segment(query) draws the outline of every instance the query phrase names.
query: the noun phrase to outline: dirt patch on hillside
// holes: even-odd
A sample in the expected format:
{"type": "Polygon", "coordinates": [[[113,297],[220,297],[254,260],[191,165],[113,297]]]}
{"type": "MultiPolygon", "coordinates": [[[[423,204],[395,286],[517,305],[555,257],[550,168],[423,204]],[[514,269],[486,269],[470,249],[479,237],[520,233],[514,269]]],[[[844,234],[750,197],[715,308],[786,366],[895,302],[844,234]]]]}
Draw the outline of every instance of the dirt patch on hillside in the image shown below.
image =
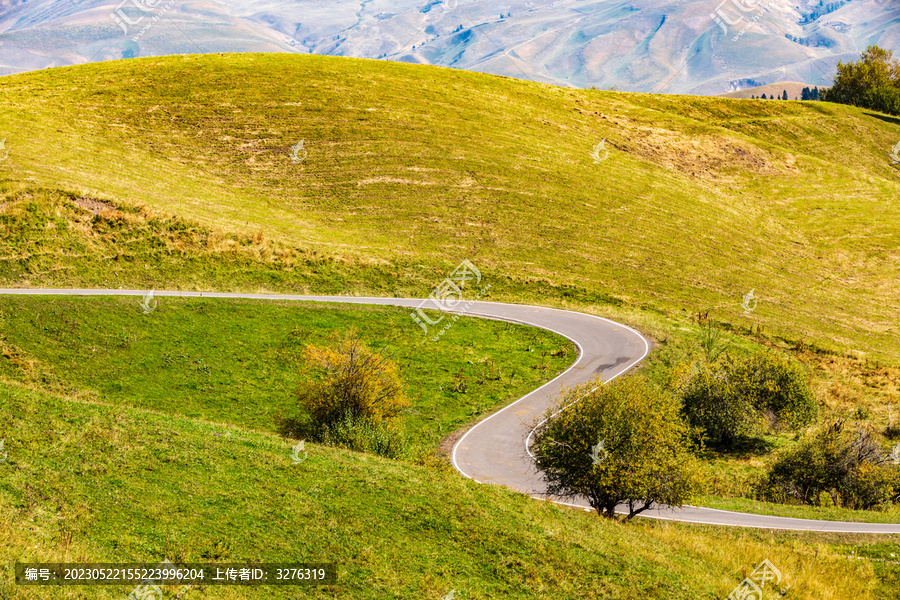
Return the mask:
{"type": "Polygon", "coordinates": [[[746,141],[733,137],[706,135],[688,136],[665,130],[640,130],[625,142],[622,149],[673,170],[677,170],[695,177],[714,179],[745,173],[767,176],[794,174],[798,172],[794,165],[793,157],[780,157],[769,151],[746,141]]]}
{"type": "Polygon", "coordinates": [[[77,198],[73,198],[72,202],[79,207],[92,213],[98,215],[106,211],[114,211],[118,208],[113,204],[89,197],[82,196],[77,198]]]}

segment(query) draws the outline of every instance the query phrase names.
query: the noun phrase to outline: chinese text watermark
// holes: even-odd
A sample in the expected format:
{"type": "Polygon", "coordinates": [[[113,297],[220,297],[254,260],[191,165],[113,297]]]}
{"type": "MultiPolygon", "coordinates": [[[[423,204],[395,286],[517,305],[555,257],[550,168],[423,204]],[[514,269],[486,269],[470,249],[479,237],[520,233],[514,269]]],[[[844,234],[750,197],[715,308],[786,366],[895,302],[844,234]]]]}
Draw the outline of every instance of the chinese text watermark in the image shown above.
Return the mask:
{"type": "Polygon", "coordinates": [[[442,281],[432,292],[427,299],[422,301],[410,316],[423,330],[426,336],[429,332],[429,326],[435,326],[448,317],[448,321],[437,334],[432,337],[432,341],[436,341],[449,329],[453,322],[459,320],[459,314],[454,314],[451,318],[444,315],[432,320],[423,310],[428,302],[432,302],[435,309],[445,311],[453,311],[459,313],[466,313],[473,303],[491,288],[490,284],[480,288],[475,298],[462,304],[463,291],[467,282],[474,281],[475,286],[481,282],[482,276],[480,272],[467,258],[455,268],[449,277],[442,281]]]}

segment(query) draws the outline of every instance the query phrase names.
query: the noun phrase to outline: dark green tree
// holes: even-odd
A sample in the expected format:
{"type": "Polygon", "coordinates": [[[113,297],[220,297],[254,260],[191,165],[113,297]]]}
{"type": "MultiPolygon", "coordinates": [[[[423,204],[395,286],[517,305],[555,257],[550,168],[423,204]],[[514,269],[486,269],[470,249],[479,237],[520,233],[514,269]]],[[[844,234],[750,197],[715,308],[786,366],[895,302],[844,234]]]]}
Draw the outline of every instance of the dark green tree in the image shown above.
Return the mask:
{"type": "Polygon", "coordinates": [[[833,505],[859,509],[871,509],[885,506],[900,498],[900,470],[889,455],[881,449],[868,429],[848,429],[842,421],[837,421],[801,441],[798,445],[784,453],[774,462],[765,479],[760,483],[763,497],[776,502],[801,502],[810,504],[833,505]]]}
{"type": "Polygon", "coordinates": [[[883,49],[877,46],[870,46],[862,53],[860,61],[848,63],[839,62],[833,86],[824,93],[823,99],[827,101],[846,104],[898,114],[896,105],[897,91],[900,87],[900,61],[894,58],[892,51],[883,49]]]}
{"type": "Polygon", "coordinates": [[[703,432],[708,439],[730,447],[737,438],[757,435],[766,429],[767,425],[782,425],[792,429],[799,429],[814,421],[818,412],[816,401],[807,384],[807,378],[801,367],[782,355],[769,350],[763,350],[738,360],[726,355],[719,361],[686,367],[682,366],[673,378],[673,385],[683,404],[682,410],[689,423],[703,432]]]}

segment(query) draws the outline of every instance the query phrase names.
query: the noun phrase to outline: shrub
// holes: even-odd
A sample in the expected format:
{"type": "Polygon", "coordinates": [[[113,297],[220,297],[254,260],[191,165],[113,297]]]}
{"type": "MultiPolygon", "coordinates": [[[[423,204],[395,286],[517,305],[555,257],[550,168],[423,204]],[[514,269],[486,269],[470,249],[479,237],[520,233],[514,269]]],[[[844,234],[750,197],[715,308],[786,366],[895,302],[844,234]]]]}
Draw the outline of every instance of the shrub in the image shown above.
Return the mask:
{"type": "Polygon", "coordinates": [[[696,366],[688,372],[684,379],[676,383],[676,390],[682,401],[682,412],[692,426],[702,431],[709,440],[730,446],[738,436],[747,436],[757,434],[763,426],[761,416],[755,409],[748,394],[742,393],[734,381],[734,365],[729,357],[721,362],[696,366]]]}
{"type": "Polygon", "coordinates": [[[863,96],[862,106],[887,114],[894,115],[900,115],[900,89],[892,86],[883,86],[867,91],[863,96]]]}
{"type": "Polygon", "coordinates": [[[900,470],[880,448],[867,429],[848,430],[842,421],[838,421],[806,438],[797,446],[781,455],[771,467],[760,486],[760,496],[771,501],[829,505],[824,496],[829,495],[834,505],[858,509],[869,509],[882,507],[896,500],[900,494],[900,470]]]}
{"type": "Polygon", "coordinates": [[[353,418],[360,417],[376,422],[395,417],[408,403],[402,391],[402,384],[396,364],[379,352],[373,352],[358,337],[354,332],[342,338],[333,335],[333,347],[307,346],[304,357],[308,369],[316,379],[312,382],[302,384],[298,394],[301,405],[310,416],[315,426],[324,426],[343,420],[348,412],[353,418]]]}
{"type": "Polygon", "coordinates": [[[344,337],[332,336],[333,347],[307,346],[304,353],[306,374],[313,378],[301,384],[297,395],[304,413],[298,417],[282,420],[280,428],[283,434],[324,444],[394,458],[402,456],[405,452],[405,439],[392,421],[408,403],[402,391],[402,384],[396,364],[381,353],[372,351],[352,332],[344,337]]]}
{"type": "Polygon", "coordinates": [[[753,405],[759,410],[772,412],[779,423],[787,426],[792,429],[798,429],[814,422],[818,414],[818,408],[815,398],[808,385],[807,378],[800,365],[785,356],[769,350],[762,350],[737,363],[736,380],[740,389],[749,396],[753,405]]]}
{"type": "Polygon", "coordinates": [[[796,430],[815,421],[818,409],[815,399],[807,384],[806,377],[801,367],[787,358],[768,350],[764,349],[743,359],[735,359],[727,355],[719,361],[694,366],[673,379],[673,385],[682,402],[683,413],[691,425],[703,431],[708,439],[729,446],[740,436],[753,436],[764,430],[766,417],[770,418],[773,425],[783,425],[796,430]]]}
{"type": "Polygon", "coordinates": [[[603,385],[599,379],[566,391],[537,427],[534,448],[537,466],[548,482],[548,493],[564,498],[585,497],[598,513],[614,519],[617,504],[624,503],[628,506],[627,520],[649,508],[654,502],[679,506],[689,499],[697,488],[695,461],[688,451],[689,431],[678,414],[678,402],[639,376],[631,376],[603,385]]]}

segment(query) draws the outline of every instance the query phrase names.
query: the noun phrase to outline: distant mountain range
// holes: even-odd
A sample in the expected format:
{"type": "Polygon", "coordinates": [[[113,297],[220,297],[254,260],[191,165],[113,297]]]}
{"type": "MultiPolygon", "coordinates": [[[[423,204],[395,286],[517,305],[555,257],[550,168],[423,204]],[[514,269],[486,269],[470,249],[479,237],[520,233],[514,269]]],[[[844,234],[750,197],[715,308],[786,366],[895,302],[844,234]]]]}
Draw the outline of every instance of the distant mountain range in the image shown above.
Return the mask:
{"type": "Polygon", "coordinates": [[[498,0],[121,0],[111,3],[100,0],[0,0],[0,74],[102,60],[183,53],[243,52],[302,52],[434,64],[570,86],[645,92],[719,94],[786,80],[821,86],[830,85],[837,61],[855,60],[870,43],[900,51],[900,0],[703,0],[498,0]]]}

